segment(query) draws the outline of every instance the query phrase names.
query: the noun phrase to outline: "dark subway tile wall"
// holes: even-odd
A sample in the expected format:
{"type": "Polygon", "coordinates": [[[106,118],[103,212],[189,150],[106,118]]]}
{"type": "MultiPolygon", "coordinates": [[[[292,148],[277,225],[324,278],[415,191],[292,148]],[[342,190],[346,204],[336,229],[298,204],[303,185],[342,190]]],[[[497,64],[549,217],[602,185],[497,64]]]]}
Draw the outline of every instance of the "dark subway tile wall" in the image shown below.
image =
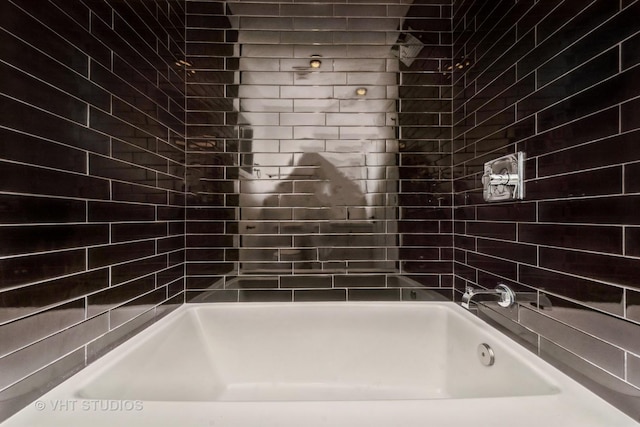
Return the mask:
{"type": "MultiPolygon", "coordinates": [[[[640,1],[622,3],[603,0],[588,3],[569,0],[557,2],[503,1],[491,12],[482,7],[486,2],[468,0],[454,3],[453,60],[467,62],[453,74],[453,177],[456,262],[454,270],[458,295],[466,285],[494,288],[501,281],[521,290],[539,291],[547,294],[552,307],[520,307],[519,324],[541,337],[534,342],[552,343],[599,367],[602,378],[609,376],[628,387],[640,387],[638,365],[637,273],[640,269],[638,219],[639,160],[637,102],[640,91],[637,41],[640,36],[640,1]],[[523,201],[490,203],[482,201],[481,179],[483,162],[519,151],[525,151],[525,197],[523,201]]],[[[545,344],[537,350],[546,355],[545,344]]]]}
{"type": "Polygon", "coordinates": [[[292,4],[288,1],[228,2],[188,0],[187,5],[187,202],[187,289],[207,300],[255,300],[263,297],[289,300],[371,298],[401,299],[401,292],[379,293],[377,287],[392,287],[399,275],[411,273],[419,283],[448,288],[452,287],[452,230],[451,164],[439,160],[450,150],[451,124],[451,1],[415,1],[411,7],[392,1],[364,5],[330,1],[316,4],[292,4]],[[352,181],[337,186],[367,187],[365,194],[355,194],[335,204],[319,197],[336,178],[352,181]],[[352,164],[324,172],[325,159],[349,158],[364,156],[368,167],[352,164]],[[275,276],[267,291],[263,282],[242,278],[239,292],[237,275],[275,276]],[[402,43],[419,48],[406,62],[397,60],[402,43]],[[305,70],[313,53],[321,55],[322,65],[316,73],[305,70]],[[337,292],[317,291],[317,275],[325,286],[337,292]],[[358,86],[369,90],[362,99],[353,94],[358,86]],[[277,174],[277,188],[268,180],[277,174]],[[368,286],[376,292],[359,292],[368,286]],[[295,293],[281,291],[294,286],[295,293]],[[355,286],[359,293],[345,292],[355,286]]]}
{"type": "MultiPolygon", "coordinates": [[[[232,29],[224,1],[186,1],[187,57],[184,66],[187,78],[186,87],[187,129],[186,164],[186,179],[185,184],[187,200],[186,225],[187,262],[186,277],[187,287],[191,289],[217,289],[225,274],[237,275],[238,221],[238,172],[239,146],[237,122],[237,107],[233,104],[238,92],[234,77],[238,69],[238,58],[233,46],[237,40],[237,29],[232,29]]],[[[207,291],[203,294],[191,293],[187,300],[206,301],[240,301],[237,288],[227,291],[207,291]]]]}
{"type": "Polygon", "coordinates": [[[0,369],[0,403],[0,421],[89,362],[184,302],[397,300],[457,300],[466,284],[490,288],[503,281],[519,291],[540,291],[548,297],[543,304],[522,306],[517,313],[490,312],[544,356],[551,355],[591,375],[636,389],[640,386],[640,355],[638,345],[640,290],[635,276],[640,266],[640,223],[636,210],[640,197],[639,103],[640,1],[432,0],[361,2],[166,0],[149,2],[105,0],[7,0],[0,3],[0,239],[0,369]],[[375,139],[366,161],[367,199],[344,202],[329,209],[317,200],[319,159],[308,154],[322,152],[345,158],[357,151],[344,143],[375,139]],[[484,162],[517,151],[525,151],[526,200],[485,204],[480,186],[484,162]],[[311,55],[321,50],[323,66],[317,74],[306,68],[311,55]],[[288,175],[275,190],[257,172],[288,175]],[[352,94],[358,86],[368,90],[364,103],[352,94]],[[387,135],[359,133],[362,129],[392,131],[387,135]],[[268,112],[257,104],[269,100],[268,112]]]}
{"type": "Polygon", "coordinates": [[[184,301],[184,276],[185,70],[179,65],[185,57],[184,25],[185,1],[135,2],[84,0],[75,2],[10,0],[0,3],[0,241],[0,365],[3,373],[0,388],[0,419],[4,419],[117,342],[184,301]]]}

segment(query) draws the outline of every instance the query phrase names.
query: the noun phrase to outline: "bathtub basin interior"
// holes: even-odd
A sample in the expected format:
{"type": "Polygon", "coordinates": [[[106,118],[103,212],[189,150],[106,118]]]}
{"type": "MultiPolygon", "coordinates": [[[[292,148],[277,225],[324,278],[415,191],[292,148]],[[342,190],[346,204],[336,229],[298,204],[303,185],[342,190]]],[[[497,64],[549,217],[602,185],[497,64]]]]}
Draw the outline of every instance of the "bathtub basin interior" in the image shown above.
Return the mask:
{"type": "Polygon", "coordinates": [[[65,381],[4,422],[2,427],[111,427],[118,424],[135,427],[299,427],[350,427],[364,425],[371,427],[422,427],[426,426],[537,427],[544,425],[568,427],[634,427],[638,423],[453,302],[387,302],[373,303],[341,302],[337,303],[272,303],[186,304],[65,381]],[[495,362],[491,367],[482,364],[477,354],[478,344],[486,343],[494,350],[495,362]]]}
{"type": "Polygon", "coordinates": [[[77,391],[76,397],[86,399],[124,399],[148,401],[217,401],[221,402],[410,400],[549,395],[558,393],[558,387],[550,377],[532,365],[524,363],[503,340],[497,339],[450,303],[413,304],[377,304],[373,303],[311,304],[222,304],[198,306],[176,313],[171,322],[165,322],[136,346],[100,367],[77,391]],[[493,366],[483,366],[477,354],[477,347],[483,343],[489,344],[496,355],[493,366]]]}

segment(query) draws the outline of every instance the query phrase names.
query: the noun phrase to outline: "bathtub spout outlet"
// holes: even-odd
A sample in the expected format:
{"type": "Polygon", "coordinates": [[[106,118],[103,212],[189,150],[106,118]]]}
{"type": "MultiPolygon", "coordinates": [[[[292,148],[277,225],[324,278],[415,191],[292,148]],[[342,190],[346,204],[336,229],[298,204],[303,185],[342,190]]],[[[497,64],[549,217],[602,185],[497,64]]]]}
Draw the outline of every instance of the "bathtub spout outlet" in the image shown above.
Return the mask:
{"type": "Polygon", "coordinates": [[[506,308],[512,306],[515,302],[515,293],[510,288],[500,283],[494,290],[483,290],[477,291],[468,285],[463,295],[461,304],[465,309],[470,309],[470,303],[478,301],[491,299],[492,300],[498,299],[498,304],[502,307],[506,308]]]}

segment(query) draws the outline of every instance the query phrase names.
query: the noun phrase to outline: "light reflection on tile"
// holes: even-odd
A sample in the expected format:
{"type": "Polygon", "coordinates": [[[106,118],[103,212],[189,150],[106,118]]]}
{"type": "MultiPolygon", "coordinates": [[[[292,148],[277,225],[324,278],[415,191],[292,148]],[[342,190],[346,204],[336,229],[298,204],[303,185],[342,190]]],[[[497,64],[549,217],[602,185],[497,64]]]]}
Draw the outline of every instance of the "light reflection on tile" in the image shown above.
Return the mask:
{"type": "Polygon", "coordinates": [[[520,322],[525,326],[529,328],[557,344],[562,346],[616,375],[620,377],[624,377],[624,352],[620,349],[597,339],[569,326],[562,324],[547,317],[533,310],[527,309],[521,309],[520,314],[520,322]]]}
{"type": "Polygon", "coordinates": [[[0,392],[0,411],[1,417],[8,417],[17,412],[85,366],[85,352],[83,348],[73,352],[50,364],[28,377],[0,392]]]}
{"type": "Polygon", "coordinates": [[[5,324],[0,327],[0,357],[5,355],[39,340],[51,334],[61,331],[85,319],[85,312],[84,299],[73,302],[69,303],[41,312],[32,315],[28,317],[5,324]]]}
{"type": "Polygon", "coordinates": [[[95,338],[105,333],[108,329],[108,320],[106,314],[89,320],[15,352],[0,358],[0,365],[3,375],[0,379],[0,388],[3,388],[30,375],[64,355],[80,347],[95,338]]]}

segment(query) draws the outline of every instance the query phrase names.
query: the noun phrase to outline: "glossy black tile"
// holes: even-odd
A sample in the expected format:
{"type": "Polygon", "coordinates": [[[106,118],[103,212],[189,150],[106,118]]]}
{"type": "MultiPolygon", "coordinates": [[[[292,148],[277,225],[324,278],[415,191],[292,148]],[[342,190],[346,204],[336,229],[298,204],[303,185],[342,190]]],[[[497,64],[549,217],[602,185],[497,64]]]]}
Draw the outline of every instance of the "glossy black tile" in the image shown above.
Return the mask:
{"type": "MultiPolygon", "coordinates": [[[[614,75],[618,72],[619,53],[617,47],[609,50],[592,59],[590,56],[586,58],[591,60],[583,64],[581,61],[577,63],[582,65],[545,86],[546,82],[542,82],[538,81],[537,86],[542,88],[534,92],[532,95],[522,98],[518,104],[518,118],[529,116],[553,104],[571,96],[593,85],[614,75]]],[[[541,79],[541,72],[537,72],[538,80],[541,79]]]]}
{"type": "Polygon", "coordinates": [[[492,273],[498,276],[512,280],[516,280],[517,276],[517,264],[514,262],[497,258],[493,256],[486,255],[475,253],[467,253],[467,262],[471,267],[488,272],[492,273]]]}
{"type": "Polygon", "coordinates": [[[617,106],[596,113],[561,126],[550,131],[543,132],[518,144],[521,149],[526,152],[528,157],[536,156],[541,154],[545,154],[601,138],[618,134],[619,124],[619,109],[617,106]]]}
{"type": "MultiPolygon", "coordinates": [[[[91,341],[86,347],[87,357],[87,362],[90,363],[106,353],[152,324],[159,316],[154,316],[153,312],[149,311],[144,314],[139,316],[131,321],[112,330],[95,340],[91,341]]],[[[98,317],[103,317],[108,318],[108,314],[103,314],[98,317]]]]}
{"type": "Polygon", "coordinates": [[[94,202],[90,201],[88,204],[88,221],[93,222],[124,221],[153,221],[155,218],[155,207],[151,206],[129,203],[107,202],[94,202]]]}
{"type": "Polygon", "coordinates": [[[46,26],[18,7],[10,2],[3,2],[0,6],[0,27],[33,46],[38,46],[39,50],[56,59],[78,73],[86,76],[88,73],[88,56],[79,49],[64,39],[54,31],[46,26]]]}
{"type": "Polygon", "coordinates": [[[502,223],[482,222],[467,222],[467,234],[473,236],[489,237],[492,238],[508,240],[516,240],[516,224],[506,222],[502,223]]]}
{"type": "MultiPolygon", "coordinates": [[[[186,248],[186,261],[225,261],[225,249],[216,249],[186,248]]],[[[226,259],[230,260],[234,259],[237,260],[238,256],[232,257],[227,256],[226,259]]]]}
{"type": "Polygon", "coordinates": [[[77,222],[86,222],[86,202],[79,200],[72,200],[42,197],[0,194],[0,221],[4,224],[56,223],[77,222]]]}
{"type": "Polygon", "coordinates": [[[0,124],[5,127],[51,140],[92,152],[103,154],[107,154],[109,150],[109,138],[83,125],[77,124],[7,97],[0,95],[0,124]],[[39,124],[34,127],[34,123],[39,124]]]}
{"type": "Polygon", "coordinates": [[[539,350],[541,357],[553,366],[562,371],[574,379],[580,382],[589,388],[622,411],[637,419],[638,414],[635,400],[632,396],[634,388],[619,378],[590,362],[584,360],[572,352],[567,350],[561,346],[541,337],[539,341],[539,350]],[[611,384],[606,388],[601,387],[600,384],[611,384]]]}
{"type": "Polygon", "coordinates": [[[167,298],[166,289],[156,289],[117,307],[116,307],[109,311],[109,319],[110,327],[117,327],[146,312],[153,313],[154,311],[154,307],[158,305],[167,298]]]}
{"type": "Polygon", "coordinates": [[[167,236],[167,223],[127,223],[125,224],[113,224],[111,227],[111,234],[112,242],[122,242],[132,240],[138,240],[155,238],[167,236]]]}
{"type": "Polygon", "coordinates": [[[90,24],[90,15],[91,11],[89,7],[88,7],[83,4],[74,5],[70,4],[64,0],[50,0],[55,6],[74,20],[74,21],[85,29],[88,29],[90,24]]]}
{"type": "Polygon", "coordinates": [[[585,304],[613,314],[620,315],[624,314],[623,301],[623,289],[619,287],[596,281],[544,269],[532,266],[519,265],[519,280],[523,283],[542,290],[579,301],[585,304]]]}
{"type": "Polygon", "coordinates": [[[621,106],[621,131],[627,131],[640,128],[640,119],[637,118],[640,114],[640,99],[636,99],[623,103],[621,106]]]}
{"type": "Polygon", "coordinates": [[[554,153],[544,156],[538,158],[538,176],[551,175],[617,164],[625,163],[631,161],[640,160],[640,150],[635,142],[640,135],[640,131],[635,131],[616,136],[603,139],[595,142],[559,152],[554,153]],[[617,148],[614,150],[610,149],[613,145],[617,148]]]}
{"type": "Polygon", "coordinates": [[[640,163],[633,163],[625,166],[624,173],[624,177],[625,193],[634,193],[640,191],[640,181],[638,178],[640,175],[640,163]]]}
{"type": "Polygon", "coordinates": [[[84,175],[67,173],[11,163],[1,162],[0,173],[0,190],[10,192],[40,194],[98,199],[106,199],[110,197],[109,183],[105,180],[95,178],[84,175]]]}
{"type": "Polygon", "coordinates": [[[624,241],[625,243],[624,254],[630,256],[640,256],[640,228],[636,227],[625,227],[624,241]]]}
{"type": "MultiPolygon", "coordinates": [[[[518,240],[524,242],[568,248],[589,250],[614,254],[623,254],[623,229],[620,227],[613,227],[586,225],[571,225],[565,224],[561,225],[547,224],[518,224],[518,240]]],[[[628,242],[627,237],[624,242],[628,242]]]]}
{"type": "Polygon", "coordinates": [[[448,234],[407,234],[403,235],[403,246],[408,247],[412,246],[433,247],[451,247],[453,244],[453,239],[451,235],[447,233],[448,234]]]}
{"type": "Polygon", "coordinates": [[[536,205],[532,203],[505,203],[497,205],[482,205],[477,207],[477,219],[481,221],[512,221],[516,222],[527,221],[535,221],[536,215],[536,205]]]}
{"type": "Polygon", "coordinates": [[[637,325],[619,317],[610,315],[575,302],[566,300],[555,296],[548,296],[552,305],[552,309],[548,310],[542,310],[544,314],[556,320],[570,324],[574,327],[608,343],[612,344],[618,347],[627,349],[632,352],[637,353],[640,349],[640,340],[637,339],[638,333],[637,325]]]}
{"type": "Polygon", "coordinates": [[[42,395],[65,380],[72,375],[85,366],[85,349],[81,348],[70,353],[51,363],[24,379],[3,390],[0,394],[0,411],[3,417],[8,417],[22,409],[42,395]]]}
{"type": "Polygon", "coordinates": [[[77,274],[28,286],[18,288],[0,293],[0,306],[6,310],[0,310],[0,321],[5,322],[34,313],[42,308],[86,295],[108,287],[109,283],[108,268],[77,274]]]}
{"type": "Polygon", "coordinates": [[[87,297],[88,306],[87,311],[88,316],[91,317],[105,312],[125,302],[133,299],[142,294],[149,292],[155,288],[155,281],[153,277],[146,277],[118,286],[114,286],[102,291],[91,295],[87,297]]]}
{"type": "MultiPolygon", "coordinates": [[[[477,83],[477,88],[480,89],[486,87],[497,77],[513,66],[513,58],[520,57],[529,52],[531,52],[535,44],[535,38],[531,32],[524,35],[518,41],[514,43],[515,35],[515,30],[505,34],[501,42],[504,44],[497,44],[491,48],[495,49],[496,55],[502,55],[497,61],[490,63],[491,59],[490,57],[483,58],[483,62],[475,72],[478,73],[483,72],[478,76],[477,83]],[[483,70],[483,68],[490,64],[490,69],[483,70]]],[[[522,72],[518,69],[518,76],[525,76],[529,72],[522,72]]]]}
{"type": "Polygon", "coordinates": [[[101,111],[91,108],[90,110],[89,123],[92,128],[127,142],[131,144],[151,151],[155,150],[156,138],[152,136],[139,131],[135,126],[101,111]]]}
{"type": "Polygon", "coordinates": [[[546,337],[553,342],[571,351],[580,353],[582,357],[604,368],[608,371],[621,377],[624,370],[624,352],[619,348],[593,337],[592,336],[554,320],[538,312],[528,309],[520,309],[520,315],[521,323],[535,332],[540,334],[546,337]]]}
{"type": "Polygon", "coordinates": [[[401,301],[401,289],[348,289],[348,294],[347,299],[350,301],[401,301]]]}
{"type": "Polygon", "coordinates": [[[407,260],[402,262],[402,272],[407,273],[413,274],[428,273],[444,273],[442,274],[452,273],[453,269],[452,261],[415,261],[407,260]]]}
{"type": "Polygon", "coordinates": [[[635,35],[622,43],[622,64],[623,68],[627,68],[636,65],[640,62],[640,33],[635,35]]]}
{"type": "MultiPolygon", "coordinates": [[[[619,5],[614,2],[610,2],[603,0],[599,0],[594,2],[582,10],[582,5],[574,2],[566,2],[568,7],[565,13],[569,13],[568,22],[550,37],[540,43],[525,56],[522,60],[518,62],[518,75],[526,75],[552,58],[558,53],[593,30],[596,26],[607,18],[612,16],[618,11],[619,5]],[[580,11],[576,14],[571,14],[571,10],[577,7],[580,11]]],[[[558,25],[550,22],[548,26],[550,31],[558,25]]],[[[556,20],[555,15],[551,14],[551,19],[556,20]]]]}
{"type": "Polygon", "coordinates": [[[401,301],[449,301],[453,300],[453,293],[452,289],[429,289],[415,288],[417,289],[409,288],[410,289],[404,288],[406,289],[401,289],[401,301]]]}
{"type": "Polygon", "coordinates": [[[238,297],[239,290],[211,290],[209,291],[187,291],[185,297],[186,303],[200,303],[205,302],[209,303],[222,302],[238,302],[239,295],[238,297]]]}
{"type": "MultiPolygon", "coordinates": [[[[299,276],[281,276],[280,281],[280,287],[285,288],[332,288],[332,276],[315,275],[317,276],[299,276]]],[[[295,293],[296,299],[299,293],[295,293]]]]}
{"type": "MultiPolygon", "coordinates": [[[[108,48],[91,34],[86,27],[71,18],[63,11],[56,7],[43,7],[27,0],[16,0],[15,3],[42,24],[54,32],[60,37],[84,53],[91,58],[104,64],[110,64],[111,55],[108,48]]],[[[84,15],[84,21],[88,20],[89,16],[88,13],[84,15]]],[[[79,4],[79,11],[85,6],[79,4]]]]}
{"type": "Polygon", "coordinates": [[[160,123],[155,117],[157,115],[155,111],[156,109],[152,104],[146,105],[142,105],[143,108],[152,109],[152,115],[147,114],[147,111],[143,111],[127,103],[116,98],[112,100],[111,112],[113,116],[122,120],[131,126],[135,126],[138,134],[142,130],[150,135],[160,138],[166,138],[168,133],[167,128],[167,124],[160,123]]]}
{"type": "Polygon", "coordinates": [[[537,260],[537,246],[519,243],[506,242],[497,240],[478,238],[476,244],[476,250],[481,253],[489,254],[522,263],[531,264],[536,264],[537,260]]]}
{"type": "MultiPolygon", "coordinates": [[[[617,14],[612,19],[604,21],[604,23],[557,56],[553,58],[537,70],[539,83],[544,84],[561,75],[572,68],[585,62],[612,46],[618,51],[617,44],[640,30],[640,26],[635,18],[640,14],[640,5],[635,4],[624,13],[617,14]]],[[[601,7],[612,10],[602,10],[596,14],[592,15],[591,19],[601,21],[616,9],[616,5],[601,1],[601,7]]],[[[611,64],[617,67],[617,63],[611,64]]]]}
{"type": "Polygon", "coordinates": [[[96,247],[88,249],[88,258],[89,268],[95,268],[134,260],[150,256],[156,254],[155,242],[151,241],[139,242],[120,244],[113,244],[105,246],[96,247]]]}
{"type": "MultiPolygon", "coordinates": [[[[193,248],[201,248],[224,247],[233,247],[233,236],[227,235],[218,236],[218,235],[210,236],[212,235],[186,235],[186,243],[188,247],[193,248]]],[[[277,246],[288,246],[288,243],[284,243],[283,245],[274,245],[277,246]]]]}
{"type": "Polygon", "coordinates": [[[80,249],[33,255],[29,255],[10,258],[5,258],[0,260],[0,269],[1,287],[5,288],[28,283],[45,280],[68,274],[84,271],[86,267],[85,262],[85,253],[84,249],[80,249]]]}
{"type": "Polygon", "coordinates": [[[0,30],[0,55],[4,61],[32,76],[49,84],[62,91],[88,103],[103,109],[109,108],[110,96],[106,91],[89,81],[85,76],[72,72],[62,63],[46,55],[21,39],[0,30]]]}
{"type": "Polygon", "coordinates": [[[631,195],[629,196],[597,197],[596,198],[540,202],[539,207],[539,221],[548,222],[580,223],[603,224],[640,224],[640,220],[634,211],[640,202],[640,197],[631,195]]]}
{"type": "Polygon", "coordinates": [[[546,109],[542,111],[538,114],[538,130],[547,130],[570,121],[598,111],[603,110],[633,97],[640,95],[640,85],[637,80],[640,76],[640,67],[635,67],[627,70],[615,76],[546,109]]]}
{"type": "Polygon", "coordinates": [[[574,274],[593,279],[607,281],[621,285],[627,285],[631,287],[638,287],[636,274],[640,265],[639,259],[617,257],[612,255],[606,255],[541,247],[540,250],[540,266],[545,268],[574,274]]]}
{"type": "Polygon", "coordinates": [[[385,276],[379,275],[338,275],[334,277],[334,287],[337,288],[365,287],[382,287],[386,286],[385,276]]]}
{"type": "Polygon", "coordinates": [[[400,258],[404,260],[440,260],[440,248],[404,248],[400,248],[400,258]]]}
{"type": "Polygon", "coordinates": [[[157,281],[156,286],[160,287],[170,283],[177,284],[177,286],[180,290],[184,289],[183,276],[183,265],[177,265],[164,270],[157,273],[157,281]]]}
{"type": "Polygon", "coordinates": [[[122,162],[104,157],[95,155],[89,155],[89,171],[91,175],[96,176],[152,186],[156,185],[156,172],[135,166],[131,164],[122,162]]]}
{"type": "Polygon", "coordinates": [[[3,356],[71,326],[84,320],[85,318],[85,308],[84,299],[80,299],[55,307],[51,308],[3,325],[0,329],[0,338],[2,341],[2,347],[0,352],[3,356]]]}
{"type": "Polygon", "coordinates": [[[237,266],[232,262],[200,262],[198,263],[187,263],[186,270],[186,275],[188,276],[209,275],[207,276],[216,275],[223,275],[232,272],[237,266]]]}
{"type": "Polygon", "coordinates": [[[572,174],[556,176],[550,178],[538,179],[527,182],[527,198],[533,200],[556,198],[573,198],[585,196],[592,196],[609,194],[616,195],[621,193],[623,186],[622,167],[618,166],[604,169],[593,170],[572,174]]]}
{"type": "Polygon", "coordinates": [[[630,289],[625,290],[626,317],[630,319],[636,321],[636,322],[640,320],[640,311],[637,309],[640,308],[640,293],[630,289]]]}
{"type": "Polygon", "coordinates": [[[153,273],[153,272],[164,269],[168,267],[168,261],[166,255],[158,255],[158,256],[140,259],[111,267],[112,276],[111,279],[113,285],[117,284],[153,273]]]}
{"type": "Polygon", "coordinates": [[[347,289],[296,289],[294,292],[293,300],[297,302],[329,301],[347,301],[347,289]]]}
{"type": "Polygon", "coordinates": [[[61,145],[39,138],[34,137],[6,129],[0,129],[0,158],[34,165],[43,166],[81,173],[85,173],[87,169],[86,162],[86,152],[61,145]]]}
{"type": "Polygon", "coordinates": [[[0,255],[4,256],[22,254],[51,251],[76,247],[104,244],[109,242],[109,225],[74,224],[76,225],[49,225],[27,226],[0,227],[0,239],[4,242],[0,251],[0,255]]]}
{"type": "Polygon", "coordinates": [[[113,200],[131,202],[135,202],[155,204],[168,204],[168,194],[166,190],[145,186],[116,182],[111,182],[111,195],[113,200]]]}
{"type": "Polygon", "coordinates": [[[85,343],[100,336],[108,330],[108,323],[105,317],[97,317],[65,330],[0,359],[0,366],[5,374],[0,380],[0,386],[4,387],[22,379],[34,373],[43,367],[72,352],[85,343]]]}
{"type": "Polygon", "coordinates": [[[293,301],[293,290],[238,290],[238,302],[289,302],[293,301]]]}

